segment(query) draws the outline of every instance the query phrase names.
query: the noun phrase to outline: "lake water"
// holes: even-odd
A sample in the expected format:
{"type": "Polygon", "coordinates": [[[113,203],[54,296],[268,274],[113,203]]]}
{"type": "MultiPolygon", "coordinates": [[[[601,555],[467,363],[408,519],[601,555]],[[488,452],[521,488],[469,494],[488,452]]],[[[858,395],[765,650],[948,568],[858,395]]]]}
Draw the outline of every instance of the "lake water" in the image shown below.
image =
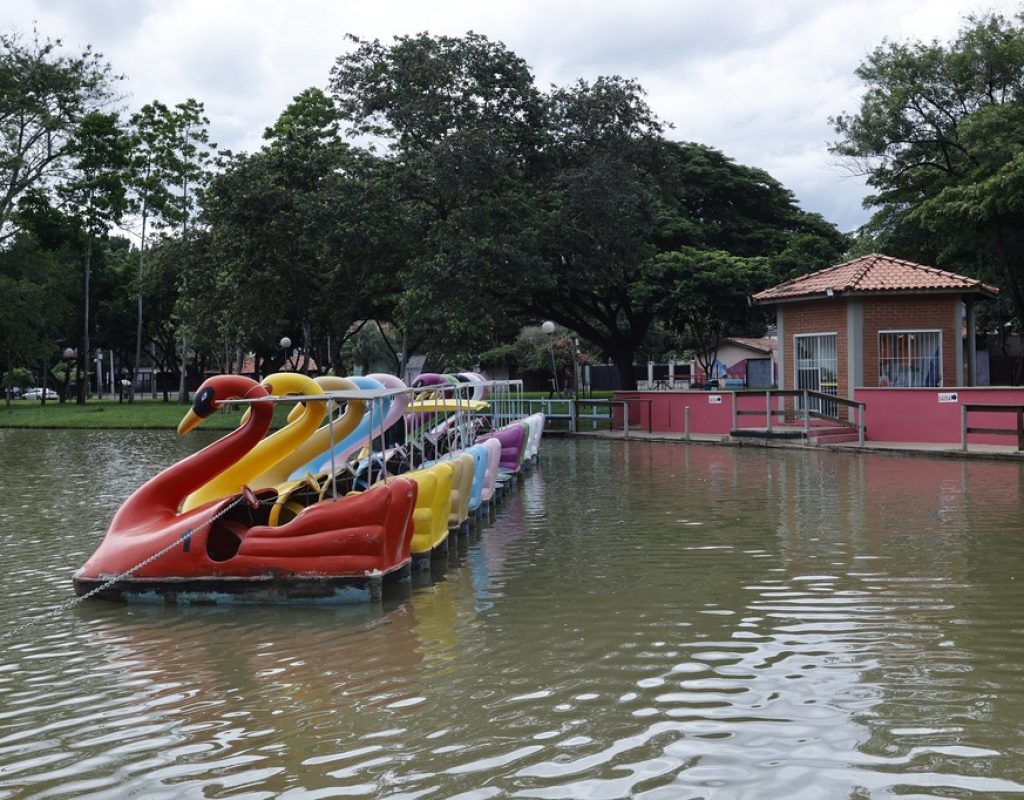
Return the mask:
{"type": "MultiPolygon", "coordinates": [[[[163,608],[87,603],[0,640],[0,798],[314,798],[341,797],[434,798],[997,798],[1024,795],[1024,474],[1018,464],[637,442],[546,440],[539,463],[486,528],[452,559],[446,571],[368,607],[163,608]]],[[[123,496],[153,472],[190,451],[197,442],[167,433],[0,431],[0,553],[0,634],[73,595],[69,576],[93,550],[123,496]]]]}

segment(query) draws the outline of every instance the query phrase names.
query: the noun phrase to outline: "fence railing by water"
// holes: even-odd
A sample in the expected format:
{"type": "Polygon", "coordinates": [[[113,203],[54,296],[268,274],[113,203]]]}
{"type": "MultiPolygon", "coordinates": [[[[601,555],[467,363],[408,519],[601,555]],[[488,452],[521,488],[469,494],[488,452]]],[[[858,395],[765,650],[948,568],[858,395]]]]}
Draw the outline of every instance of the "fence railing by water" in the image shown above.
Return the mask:
{"type": "Polygon", "coordinates": [[[574,433],[583,430],[596,430],[601,429],[616,430],[621,426],[624,436],[628,437],[631,429],[651,431],[651,400],[644,398],[612,399],[570,399],[522,399],[527,414],[531,413],[542,412],[549,422],[565,423],[569,432],[574,433]]]}
{"type": "Polygon", "coordinates": [[[810,431],[812,420],[823,420],[856,430],[860,444],[864,444],[866,429],[866,406],[864,402],[851,400],[834,395],[807,389],[787,390],[772,389],[763,390],[735,391],[732,407],[732,429],[739,429],[739,416],[761,416],[765,422],[765,429],[770,432],[773,428],[775,417],[781,417],[783,422],[790,420],[801,420],[806,434],[810,431]],[[756,409],[740,409],[740,400],[751,397],[763,398],[765,407],[756,409]],[[798,407],[786,407],[785,398],[799,399],[798,407]],[[839,408],[845,408],[847,412],[846,418],[840,417],[839,408]]]}
{"type": "Polygon", "coordinates": [[[966,452],[968,448],[968,434],[983,434],[1005,436],[1017,436],[1017,451],[1024,451],[1024,405],[971,404],[966,403],[961,406],[962,433],[961,438],[961,450],[966,452]],[[1009,428],[979,427],[969,427],[968,418],[971,413],[988,413],[1003,414],[1010,413],[1015,414],[1015,427],[1009,428]]]}

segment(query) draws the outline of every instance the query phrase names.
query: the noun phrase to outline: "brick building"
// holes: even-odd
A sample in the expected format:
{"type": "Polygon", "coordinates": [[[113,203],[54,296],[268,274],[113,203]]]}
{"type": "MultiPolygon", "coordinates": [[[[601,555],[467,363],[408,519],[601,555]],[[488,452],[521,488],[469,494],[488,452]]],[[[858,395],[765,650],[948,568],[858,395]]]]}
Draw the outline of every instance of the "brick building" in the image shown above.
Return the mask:
{"type": "Polygon", "coordinates": [[[878,254],[873,254],[789,280],[751,296],[752,303],[772,306],[776,308],[778,335],[775,357],[780,389],[810,389],[852,399],[856,387],[913,387],[972,386],[976,384],[974,301],[996,296],[998,289],[971,278],[878,254]]]}

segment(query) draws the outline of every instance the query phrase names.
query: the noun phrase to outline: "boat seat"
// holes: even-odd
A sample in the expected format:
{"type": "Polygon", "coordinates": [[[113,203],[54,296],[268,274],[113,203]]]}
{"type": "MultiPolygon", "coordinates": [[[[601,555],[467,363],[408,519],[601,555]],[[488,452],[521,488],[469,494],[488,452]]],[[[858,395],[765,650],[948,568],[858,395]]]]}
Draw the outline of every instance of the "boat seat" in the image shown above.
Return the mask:
{"type": "Polygon", "coordinates": [[[309,506],[319,501],[322,491],[321,485],[313,475],[307,472],[302,479],[288,482],[282,485],[277,498],[271,508],[267,523],[268,527],[276,527],[285,524],[293,519],[309,506]]]}

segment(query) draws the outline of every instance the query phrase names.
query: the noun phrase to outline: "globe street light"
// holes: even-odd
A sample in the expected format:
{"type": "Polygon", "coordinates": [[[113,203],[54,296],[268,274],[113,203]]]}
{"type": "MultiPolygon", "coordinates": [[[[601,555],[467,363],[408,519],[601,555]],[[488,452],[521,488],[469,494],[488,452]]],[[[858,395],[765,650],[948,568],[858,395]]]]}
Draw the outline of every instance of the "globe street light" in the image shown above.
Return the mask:
{"type": "Polygon", "coordinates": [[[64,394],[62,402],[67,400],[70,390],[72,374],[72,369],[71,362],[74,361],[77,368],[77,350],[71,347],[67,347],[63,351],[62,355],[66,362],[65,383],[64,394]]]}
{"type": "Polygon", "coordinates": [[[287,366],[289,355],[289,350],[292,344],[291,338],[285,336],[280,339],[279,345],[284,352],[284,364],[281,370],[284,370],[287,366]]]}
{"type": "Polygon", "coordinates": [[[549,342],[549,349],[551,357],[553,381],[553,391],[556,397],[559,393],[558,378],[553,347],[553,336],[555,332],[555,324],[551,321],[544,321],[541,326],[542,332],[547,335],[549,342]]]}

